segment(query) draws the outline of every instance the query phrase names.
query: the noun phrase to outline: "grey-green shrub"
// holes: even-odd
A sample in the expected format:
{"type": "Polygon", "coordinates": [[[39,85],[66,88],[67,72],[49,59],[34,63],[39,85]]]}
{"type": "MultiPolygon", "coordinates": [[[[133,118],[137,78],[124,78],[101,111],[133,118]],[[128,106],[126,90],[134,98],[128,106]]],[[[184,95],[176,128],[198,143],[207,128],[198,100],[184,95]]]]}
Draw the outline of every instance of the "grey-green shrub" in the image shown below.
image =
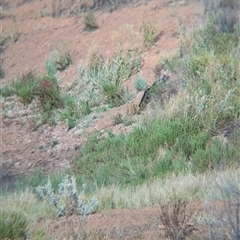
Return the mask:
{"type": "Polygon", "coordinates": [[[54,76],[57,72],[58,71],[64,71],[68,66],[72,64],[72,57],[70,51],[70,50],[66,44],[66,43],[62,42],[64,43],[60,43],[56,50],[52,52],[51,56],[47,59],[45,63],[45,67],[49,75],[54,76]]]}
{"type": "Polygon", "coordinates": [[[146,89],[147,88],[147,84],[144,78],[138,77],[137,77],[134,82],[134,86],[137,91],[142,91],[146,89]]]}
{"type": "MultiPolygon", "coordinates": [[[[71,177],[67,175],[63,180],[58,186],[58,193],[60,194],[55,194],[52,188],[52,185],[49,179],[48,180],[47,184],[43,186],[39,186],[34,189],[35,194],[37,195],[40,200],[44,200],[46,201],[51,205],[52,205],[57,208],[58,212],[58,216],[70,215],[75,214],[84,215],[91,214],[95,209],[95,208],[98,204],[98,200],[95,198],[93,198],[89,201],[88,202],[82,199],[79,195],[77,191],[76,182],[75,177],[71,177]],[[61,200],[62,200],[64,199],[65,204],[62,204],[61,200]]],[[[85,187],[83,185],[83,192],[85,187]]]]}
{"type": "Polygon", "coordinates": [[[97,68],[93,67],[90,71],[86,71],[82,68],[79,68],[78,76],[79,75],[78,89],[77,91],[81,92],[82,98],[81,100],[88,101],[90,108],[102,105],[107,103],[110,107],[117,106],[122,104],[129,99],[125,98],[129,90],[123,88],[123,81],[127,80],[132,75],[138,72],[141,66],[141,57],[140,53],[138,49],[124,51],[121,48],[114,56],[111,61],[106,61],[97,68]]]}

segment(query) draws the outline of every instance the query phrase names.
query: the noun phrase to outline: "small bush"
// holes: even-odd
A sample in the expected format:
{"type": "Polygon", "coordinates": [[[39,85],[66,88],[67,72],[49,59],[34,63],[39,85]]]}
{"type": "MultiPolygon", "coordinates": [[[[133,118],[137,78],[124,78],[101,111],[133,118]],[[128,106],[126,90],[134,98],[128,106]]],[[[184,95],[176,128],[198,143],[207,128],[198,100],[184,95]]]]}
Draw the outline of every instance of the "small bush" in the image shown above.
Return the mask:
{"type": "Polygon", "coordinates": [[[110,107],[118,106],[129,100],[131,96],[130,95],[127,89],[123,89],[123,81],[129,79],[130,76],[138,72],[141,66],[141,56],[138,49],[130,50],[126,52],[120,49],[114,56],[111,61],[102,62],[96,61],[96,65],[94,61],[89,62],[88,72],[83,69],[84,68],[79,68],[79,83],[78,87],[84,97],[84,101],[87,98],[90,108],[102,105],[103,104],[109,104],[110,107]]]}
{"type": "Polygon", "coordinates": [[[99,26],[97,22],[96,18],[93,12],[89,12],[85,14],[84,18],[84,22],[85,30],[90,31],[94,30],[98,28],[99,28],[99,26]]]}
{"type": "Polygon", "coordinates": [[[100,69],[103,65],[104,64],[104,60],[102,54],[100,52],[99,48],[95,45],[93,45],[93,47],[92,45],[88,54],[87,67],[88,71],[96,71],[100,70],[100,69]]]}
{"type": "Polygon", "coordinates": [[[162,70],[163,70],[165,65],[164,64],[163,60],[160,59],[155,66],[153,71],[156,79],[159,79],[161,75],[162,70]]]}
{"type": "Polygon", "coordinates": [[[11,240],[18,239],[26,239],[27,229],[27,223],[28,225],[26,218],[21,214],[17,212],[12,212],[8,210],[1,210],[0,225],[0,233],[1,239],[13,239],[11,240]]]}
{"type": "Polygon", "coordinates": [[[55,64],[56,62],[56,69],[60,71],[64,71],[68,66],[72,64],[72,60],[71,55],[69,51],[65,51],[67,52],[59,52],[58,51],[57,56],[56,59],[57,57],[55,64]]]}
{"type": "Polygon", "coordinates": [[[110,103],[112,107],[120,105],[123,103],[121,95],[122,85],[121,81],[117,79],[114,81],[110,82],[106,81],[102,82],[101,86],[102,88],[103,93],[106,98],[109,104],[110,103]]]}
{"type": "Polygon", "coordinates": [[[89,115],[91,113],[91,109],[90,106],[89,101],[85,101],[84,100],[80,101],[81,114],[84,116],[89,115]]]}
{"type": "Polygon", "coordinates": [[[146,89],[147,88],[147,84],[144,78],[139,77],[137,78],[136,78],[134,82],[134,86],[137,91],[142,91],[146,89]]]}
{"type": "Polygon", "coordinates": [[[34,92],[36,96],[38,96],[40,102],[42,107],[45,109],[43,110],[50,110],[54,108],[64,107],[63,106],[63,102],[60,95],[59,87],[57,83],[51,76],[46,75],[40,78],[39,77],[38,83],[36,87],[34,92]]]}
{"type": "Polygon", "coordinates": [[[116,125],[120,124],[124,122],[124,118],[123,118],[122,114],[119,113],[113,117],[113,123],[116,125]]]}
{"type": "MultiPolygon", "coordinates": [[[[54,194],[50,180],[48,180],[47,184],[44,186],[39,186],[35,188],[35,193],[38,197],[40,200],[44,200],[46,201],[51,205],[52,205],[57,208],[58,212],[58,216],[63,216],[67,215],[68,216],[73,214],[86,215],[93,213],[95,208],[98,204],[98,201],[94,198],[93,198],[88,202],[84,201],[78,194],[76,186],[76,182],[74,177],[70,177],[67,175],[59,185],[58,188],[58,193],[60,194],[54,194]],[[61,201],[63,201],[64,205],[61,205],[61,201]]],[[[83,185],[83,192],[85,187],[83,185]]]]}
{"type": "Polygon", "coordinates": [[[161,206],[160,218],[164,227],[165,227],[166,236],[173,240],[181,240],[188,236],[192,233],[193,229],[193,225],[190,224],[191,219],[192,217],[192,213],[187,213],[187,203],[184,201],[182,201],[178,200],[180,201],[174,203],[171,205],[161,206]]]}
{"type": "Polygon", "coordinates": [[[59,41],[56,46],[56,50],[57,52],[55,61],[56,67],[56,69],[60,71],[64,71],[68,66],[72,64],[72,58],[70,50],[69,43],[63,41],[59,41]]]}
{"type": "Polygon", "coordinates": [[[142,33],[143,41],[145,47],[149,47],[154,44],[155,40],[156,28],[152,23],[153,22],[147,21],[143,21],[140,28],[140,33],[142,33]]]}

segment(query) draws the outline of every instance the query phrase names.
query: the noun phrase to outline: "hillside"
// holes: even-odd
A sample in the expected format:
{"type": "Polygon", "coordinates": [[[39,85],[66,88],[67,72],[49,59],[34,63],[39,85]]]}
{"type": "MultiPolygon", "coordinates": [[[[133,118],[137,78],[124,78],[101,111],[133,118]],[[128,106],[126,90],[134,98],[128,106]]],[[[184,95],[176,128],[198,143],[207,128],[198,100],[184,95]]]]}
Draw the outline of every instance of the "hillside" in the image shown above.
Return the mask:
{"type": "MultiPolygon", "coordinates": [[[[17,0],[13,1],[3,0],[1,4],[1,79],[1,180],[3,209],[1,224],[5,224],[3,220],[10,212],[22,214],[27,220],[29,239],[181,239],[188,235],[190,239],[219,239],[229,234],[229,228],[238,224],[234,216],[230,215],[231,222],[218,233],[212,219],[230,213],[238,200],[240,179],[239,170],[240,93],[239,54],[239,4],[233,0],[228,3],[222,0],[220,5],[209,7],[207,1],[172,1],[166,0],[134,1],[105,1],[17,0]],[[83,219],[77,215],[57,217],[53,209],[43,201],[39,201],[34,194],[34,188],[45,185],[49,176],[55,190],[66,174],[76,177],[77,188],[88,201],[95,196],[99,202],[94,212],[83,219]],[[173,207],[168,209],[168,215],[174,206],[180,219],[183,212],[187,214],[175,230],[176,221],[164,223],[164,207],[167,202],[173,207]],[[211,19],[211,11],[219,17],[211,19]],[[206,220],[210,216],[212,225],[206,220]],[[235,196],[230,188],[237,192],[235,196]],[[179,238],[172,235],[179,233],[179,238]]],[[[233,232],[229,239],[237,239],[238,235],[233,232]]],[[[235,212],[240,215],[239,206],[235,212]]]]}

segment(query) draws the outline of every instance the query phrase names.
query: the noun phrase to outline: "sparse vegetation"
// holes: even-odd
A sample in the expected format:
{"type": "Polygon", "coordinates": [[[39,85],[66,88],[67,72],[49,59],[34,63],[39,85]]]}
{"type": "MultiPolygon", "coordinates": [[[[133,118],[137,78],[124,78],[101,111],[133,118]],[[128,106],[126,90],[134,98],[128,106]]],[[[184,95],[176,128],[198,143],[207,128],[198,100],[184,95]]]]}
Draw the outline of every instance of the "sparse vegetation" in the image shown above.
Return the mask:
{"type": "Polygon", "coordinates": [[[208,230],[207,239],[220,239],[220,240],[228,238],[234,240],[239,239],[240,235],[240,222],[239,218],[240,210],[240,200],[239,177],[236,181],[231,181],[227,178],[222,176],[219,179],[215,180],[215,184],[216,188],[220,193],[223,200],[222,204],[218,207],[214,206],[210,202],[206,204],[206,214],[202,222],[207,226],[208,230]]]}
{"type": "Polygon", "coordinates": [[[240,6],[238,0],[213,0],[215,1],[209,0],[203,0],[204,6],[204,11],[205,19],[206,19],[210,18],[213,24],[212,25],[212,30],[213,32],[217,32],[232,33],[236,31],[237,24],[239,24],[239,10],[240,6]]]}
{"type": "Polygon", "coordinates": [[[55,80],[55,79],[48,75],[45,75],[38,79],[37,85],[35,89],[34,93],[39,99],[41,105],[46,111],[51,110],[54,108],[59,108],[63,107],[63,102],[61,98],[58,84],[55,80]]]}
{"type": "Polygon", "coordinates": [[[7,97],[15,94],[22,99],[24,104],[30,104],[33,99],[37,97],[42,107],[46,111],[56,107],[61,107],[63,103],[61,98],[59,94],[59,90],[57,82],[55,81],[56,79],[49,75],[46,75],[38,77],[32,71],[28,71],[23,74],[15,81],[8,85],[3,88],[1,93],[3,97],[7,97]]]}
{"type": "Polygon", "coordinates": [[[36,78],[34,72],[30,71],[28,71],[24,73],[15,81],[13,81],[8,85],[4,86],[1,91],[1,95],[4,97],[8,97],[13,95],[15,94],[21,98],[23,102],[23,103],[27,104],[31,102],[33,100],[34,96],[34,91],[36,84],[36,78]]]}
{"type": "MultiPolygon", "coordinates": [[[[191,223],[193,211],[187,207],[187,202],[192,200],[207,201],[222,200],[223,208],[207,218],[201,217],[201,227],[207,229],[208,239],[240,239],[239,221],[240,207],[239,178],[240,140],[239,136],[240,128],[240,79],[239,64],[240,54],[238,24],[239,3],[234,0],[227,1],[223,0],[210,1],[204,0],[207,23],[205,27],[195,31],[184,39],[180,54],[160,60],[154,68],[156,83],[149,87],[144,79],[139,77],[135,78],[134,86],[137,91],[149,90],[155,109],[150,108],[146,114],[137,120],[131,131],[117,135],[111,132],[94,132],[87,136],[87,140],[75,160],[74,167],[65,171],[77,177],[66,176],[60,184],[63,173],[58,176],[50,174],[49,179],[40,171],[18,180],[16,192],[1,196],[1,212],[0,235],[5,239],[17,239],[26,238],[30,222],[55,216],[51,206],[58,210],[58,216],[68,217],[75,214],[85,216],[99,210],[148,206],[161,202],[160,220],[164,227],[167,238],[180,240],[191,236],[195,226],[191,223]],[[228,176],[230,180],[216,186],[214,181],[222,174],[228,176]],[[172,73],[166,82],[162,75],[165,70],[172,73]],[[93,195],[100,199],[100,203],[94,198],[90,199],[93,195]],[[37,201],[36,195],[44,201],[37,201]],[[11,206],[11,211],[5,206],[11,206]]],[[[71,64],[72,59],[68,45],[62,45],[45,61],[47,73],[40,76],[31,71],[27,71],[9,84],[1,88],[1,96],[6,98],[16,94],[26,106],[35,101],[40,107],[39,122],[53,124],[64,120],[73,133],[79,126],[82,119],[90,117],[99,111],[119,106],[131,100],[131,93],[125,85],[125,81],[141,70],[141,50],[136,49],[130,50],[119,49],[111,59],[104,60],[98,47],[92,46],[89,52],[86,67],[79,66],[77,79],[69,89],[60,88],[57,73],[67,68],[71,64]]],[[[73,233],[64,235],[64,239],[70,237],[84,239],[102,239],[104,234],[92,232],[87,233],[81,226],[76,230],[70,217],[64,222],[73,233]]],[[[156,29],[152,22],[143,21],[140,29],[145,49],[154,44],[156,29]]],[[[132,125],[132,118],[125,117],[120,110],[118,114],[112,117],[112,125],[132,125]]],[[[95,29],[98,25],[92,12],[88,12],[84,18],[86,30],[95,29]]],[[[34,231],[31,237],[41,239],[49,237],[46,229],[34,231]]],[[[48,144],[51,150],[57,150],[61,143],[54,135],[48,144]]],[[[92,7],[86,9],[102,7],[110,1],[92,1],[92,7]]],[[[140,114],[140,110],[130,103],[132,114],[140,114]]],[[[83,11],[73,7],[69,11],[73,13],[83,11]]],[[[38,150],[45,151],[45,146],[41,143],[38,150]]],[[[0,77],[4,76],[1,64],[0,77]]],[[[111,1],[114,7],[117,1],[111,1]]]]}
{"type": "Polygon", "coordinates": [[[46,65],[50,71],[54,71],[55,68],[55,71],[64,71],[68,66],[72,64],[72,59],[68,43],[63,41],[61,41],[56,44],[56,48],[53,52],[50,58],[46,60],[46,65]]]}
{"type": "MultiPolygon", "coordinates": [[[[82,92],[83,99],[89,99],[88,102],[90,108],[99,106],[103,104],[107,104],[111,107],[118,106],[129,100],[128,89],[123,89],[123,81],[127,80],[130,76],[139,71],[141,63],[141,57],[138,49],[133,50],[129,50],[126,52],[121,49],[114,55],[113,60],[109,61],[102,62],[101,57],[97,58],[97,61],[95,62],[96,58],[90,57],[93,55],[89,53],[88,71],[84,71],[80,66],[78,76],[79,74],[79,80],[77,88],[82,92]]],[[[98,51],[93,50],[94,57],[98,51]]]]}
{"type": "Polygon", "coordinates": [[[12,42],[17,42],[20,36],[20,33],[18,27],[18,23],[16,17],[11,18],[13,19],[13,26],[11,30],[11,33],[10,38],[14,41],[12,42]]]}
{"type": "Polygon", "coordinates": [[[156,28],[151,21],[146,21],[144,20],[141,25],[140,30],[141,35],[142,33],[143,42],[144,46],[148,48],[149,47],[153,45],[155,41],[156,28]]]}
{"type": "Polygon", "coordinates": [[[85,30],[90,31],[94,30],[98,28],[99,28],[99,26],[97,22],[96,18],[93,12],[89,12],[85,14],[84,18],[84,22],[85,30]]]}
{"type": "Polygon", "coordinates": [[[95,45],[92,45],[90,48],[88,55],[88,57],[87,70],[91,72],[92,71],[96,71],[100,70],[104,63],[104,60],[99,48],[95,45]]]}

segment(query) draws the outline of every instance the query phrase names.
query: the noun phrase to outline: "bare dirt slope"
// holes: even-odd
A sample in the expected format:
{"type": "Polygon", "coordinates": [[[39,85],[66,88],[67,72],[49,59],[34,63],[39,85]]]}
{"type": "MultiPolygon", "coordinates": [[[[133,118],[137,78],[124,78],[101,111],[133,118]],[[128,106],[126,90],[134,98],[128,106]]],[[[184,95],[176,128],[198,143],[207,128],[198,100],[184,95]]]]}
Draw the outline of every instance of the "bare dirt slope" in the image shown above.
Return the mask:
{"type": "MultiPolygon", "coordinates": [[[[145,78],[150,85],[155,81],[153,69],[160,57],[172,55],[179,49],[182,33],[191,31],[201,23],[201,17],[203,13],[202,1],[181,1],[157,0],[147,1],[147,5],[139,1],[121,7],[115,11],[109,12],[106,8],[95,12],[99,26],[95,32],[84,32],[83,15],[68,17],[55,18],[51,17],[53,10],[53,0],[46,1],[38,0],[33,1],[15,0],[3,0],[1,6],[1,24],[2,28],[1,39],[10,39],[0,48],[5,76],[1,81],[2,86],[6,85],[19,75],[28,70],[32,70],[37,73],[45,73],[45,60],[51,53],[59,41],[65,41],[69,44],[73,58],[73,64],[58,76],[60,80],[61,88],[67,88],[73,83],[77,76],[77,71],[79,64],[86,64],[87,55],[92,44],[97,45],[106,59],[111,57],[119,48],[120,43],[125,48],[141,48],[143,43],[139,30],[142,20],[150,20],[157,28],[157,42],[149,49],[144,49],[142,68],[139,74],[145,78]]],[[[82,145],[86,140],[89,132],[96,130],[104,131],[110,129],[117,133],[128,131],[132,128],[113,124],[112,117],[119,113],[125,115],[129,114],[129,104],[108,111],[95,118],[84,128],[79,127],[69,130],[66,123],[59,123],[55,126],[44,125],[36,129],[33,128],[33,117],[38,110],[33,102],[30,106],[25,106],[15,97],[11,97],[7,102],[1,99],[1,182],[6,178],[11,178],[16,174],[27,173],[38,167],[47,172],[66,168],[71,166],[82,145]]],[[[134,90],[132,77],[127,83],[129,89],[134,90]]],[[[125,213],[120,213],[122,217],[126,219],[125,213]]],[[[97,218],[102,225],[100,214],[97,218]]],[[[142,214],[147,214],[147,210],[143,210],[142,214]]],[[[125,221],[127,226],[133,223],[125,221]]],[[[112,228],[118,227],[113,224],[112,228]]],[[[135,222],[139,221],[137,216],[135,222]]]]}
{"type": "MultiPolygon", "coordinates": [[[[143,20],[150,20],[157,28],[157,32],[160,36],[154,46],[143,52],[143,66],[139,75],[145,77],[149,84],[155,82],[153,68],[161,56],[169,56],[178,50],[181,39],[180,34],[184,31],[193,29],[199,21],[202,10],[201,2],[190,1],[186,6],[182,1],[175,6],[169,1],[150,1],[145,5],[138,4],[126,5],[111,13],[105,10],[97,11],[96,15],[100,28],[93,32],[84,32],[83,16],[63,18],[41,17],[43,9],[52,11],[51,1],[17,1],[4,1],[2,13],[2,37],[18,35],[16,42],[11,38],[2,48],[1,55],[5,77],[1,80],[1,84],[5,85],[18,76],[30,69],[43,74],[45,61],[60,40],[67,42],[71,45],[71,53],[73,57],[73,64],[59,75],[62,88],[70,86],[77,77],[77,69],[80,63],[86,63],[87,56],[89,49],[93,43],[99,47],[105,58],[109,58],[118,50],[120,42],[126,48],[142,47],[142,41],[139,31],[140,25],[143,20]]],[[[68,166],[75,155],[74,153],[86,138],[83,133],[76,132],[76,128],[68,132],[66,124],[60,123],[56,127],[42,126],[35,132],[31,127],[31,122],[34,106],[26,107],[18,99],[14,98],[3,103],[2,120],[2,144],[3,160],[14,164],[13,169],[18,167],[21,172],[25,172],[34,167],[39,166],[45,169],[63,167],[68,166]],[[59,144],[53,147],[51,142],[58,140],[59,144]]],[[[95,120],[86,131],[93,129],[100,130],[113,127],[111,116],[122,110],[124,115],[129,112],[128,105],[117,109],[113,109],[103,115],[102,119],[95,120]]],[[[129,90],[133,90],[133,82],[130,78],[128,82],[129,90]]]]}

